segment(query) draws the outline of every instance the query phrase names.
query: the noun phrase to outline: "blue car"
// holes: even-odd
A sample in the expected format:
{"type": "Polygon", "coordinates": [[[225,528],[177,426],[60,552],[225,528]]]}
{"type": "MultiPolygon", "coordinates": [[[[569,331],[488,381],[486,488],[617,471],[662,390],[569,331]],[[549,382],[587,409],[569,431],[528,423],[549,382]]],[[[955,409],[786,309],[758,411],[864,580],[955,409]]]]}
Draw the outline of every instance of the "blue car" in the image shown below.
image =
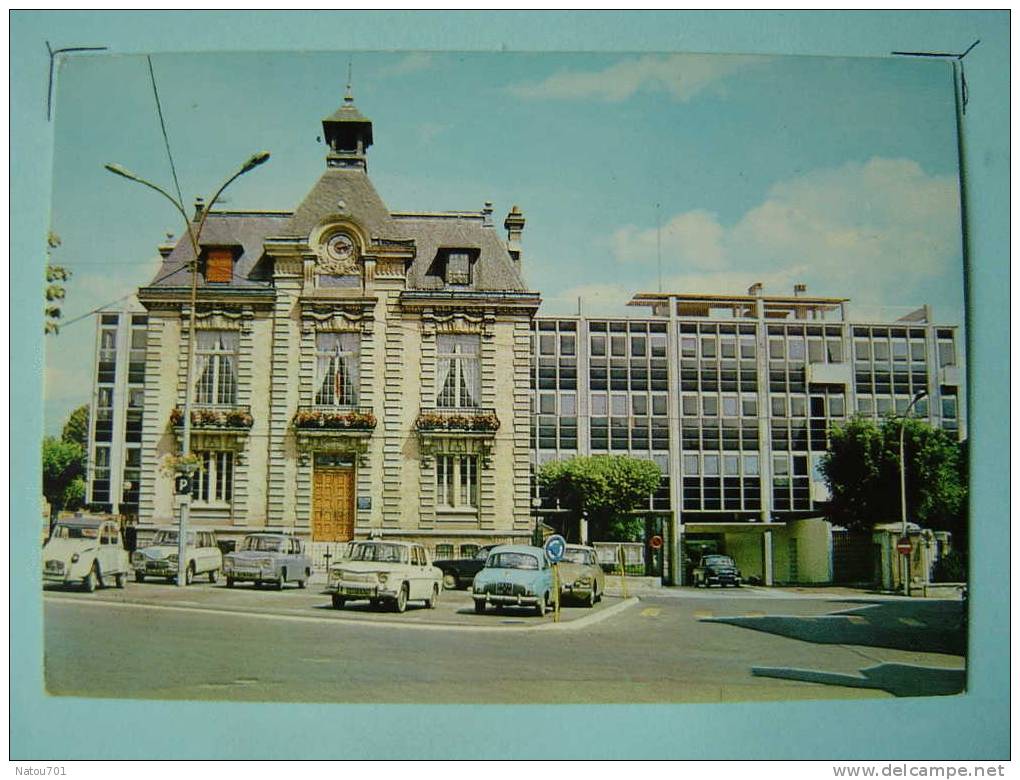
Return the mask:
{"type": "Polygon", "coordinates": [[[542,548],[522,545],[505,545],[496,547],[491,550],[481,571],[475,576],[472,590],[475,612],[483,614],[488,604],[494,604],[497,609],[507,606],[532,606],[538,616],[543,616],[550,605],[553,591],[552,569],[542,548]]]}

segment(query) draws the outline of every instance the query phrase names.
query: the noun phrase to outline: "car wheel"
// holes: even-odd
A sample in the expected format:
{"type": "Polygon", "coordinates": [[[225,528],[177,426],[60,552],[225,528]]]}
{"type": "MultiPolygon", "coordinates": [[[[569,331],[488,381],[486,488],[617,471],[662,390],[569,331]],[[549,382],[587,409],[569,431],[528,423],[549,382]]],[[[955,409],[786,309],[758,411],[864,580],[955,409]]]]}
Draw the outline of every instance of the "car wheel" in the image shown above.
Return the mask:
{"type": "Polygon", "coordinates": [[[589,608],[593,608],[597,600],[596,593],[596,589],[593,587],[589,594],[585,605],[589,608]]]}
{"type": "Polygon", "coordinates": [[[297,585],[299,589],[304,589],[306,586],[308,578],[312,575],[310,569],[306,569],[302,578],[297,581],[297,585]]]}
{"type": "Polygon", "coordinates": [[[395,612],[402,613],[406,611],[408,596],[408,585],[404,582],[393,603],[393,608],[395,612]]]}
{"type": "Polygon", "coordinates": [[[282,569],[279,578],[275,582],[275,589],[279,591],[283,589],[284,584],[286,580],[286,569],[282,569]]]}
{"type": "Polygon", "coordinates": [[[219,569],[214,569],[208,573],[209,582],[213,584],[217,583],[219,573],[219,569]]]}
{"type": "Polygon", "coordinates": [[[474,611],[480,614],[485,612],[486,608],[486,603],[484,599],[475,599],[474,602],[474,611]]]}
{"type": "Polygon", "coordinates": [[[438,605],[439,597],[440,590],[438,585],[434,585],[431,598],[426,600],[426,604],[427,608],[431,609],[435,609],[438,605]]]}
{"type": "Polygon", "coordinates": [[[458,585],[458,581],[456,575],[452,573],[444,573],[443,582],[443,587],[448,590],[452,590],[457,589],[458,585]]]}
{"type": "Polygon", "coordinates": [[[229,588],[233,588],[235,580],[231,577],[227,576],[226,579],[226,587],[229,588]]]}
{"type": "Polygon", "coordinates": [[[126,582],[126,577],[125,573],[121,572],[116,574],[114,578],[115,583],[115,587],[119,589],[124,589],[126,582]]]}
{"type": "Polygon", "coordinates": [[[135,574],[135,578],[136,582],[141,583],[145,582],[145,575],[141,572],[136,572],[135,574]]]}
{"type": "Polygon", "coordinates": [[[345,598],[342,596],[333,593],[332,598],[332,607],[335,609],[343,609],[345,602],[345,598]]]}
{"type": "Polygon", "coordinates": [[[548,592],[541,598],[540,598],[536,604],[535,609],[536,614],[540,617],[544,616],[546,611],[548,599],[548,592]]]}
{"type": "Polygon", "coordinates": [[[82,590],[89,593],[94,592],[98,577],[96,565],[94,563],[88,574],[83,580],[82,585],[82,590]]]}
{"type": "Polygon", "coordinates": [[[602,594],[598,592],[597,585],[596,583],[593,587],[595,594],[595,601],[597,602],[601,602],[602,600],[602,594]]]}
{"type": "Polygon", "coordinates": [[[185,585],[190,586],[194,580],[195,570],[194,563],[190,563],[185,571],[185,585]]]}

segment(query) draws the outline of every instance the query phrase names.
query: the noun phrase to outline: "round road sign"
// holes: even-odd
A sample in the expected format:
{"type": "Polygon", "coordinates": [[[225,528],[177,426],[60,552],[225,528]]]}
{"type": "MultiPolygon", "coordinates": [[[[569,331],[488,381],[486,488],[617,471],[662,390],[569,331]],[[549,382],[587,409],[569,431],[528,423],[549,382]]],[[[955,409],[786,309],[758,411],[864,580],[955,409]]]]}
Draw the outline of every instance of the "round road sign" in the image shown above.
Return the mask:
{"type": "Polygon", "coordinates": [[[910,554],[912,550],[912,546],[909,537],[902,537],[897,540],[896,549],[900,554],[905,556],[910,554]]]}
{"type": "Polygon", "coordinates": [[[546,541],[544,547],[546,556],[550,563],[557,563],[564,557],[566,543],[565,539],[559,535],[552,535],[546,541]]]}
{"type": "Polygon", "coordinates": [[[663,546],[663,538],[659,535],[653,535],[649,541],[650,548],[657,550],[663,546]]]}

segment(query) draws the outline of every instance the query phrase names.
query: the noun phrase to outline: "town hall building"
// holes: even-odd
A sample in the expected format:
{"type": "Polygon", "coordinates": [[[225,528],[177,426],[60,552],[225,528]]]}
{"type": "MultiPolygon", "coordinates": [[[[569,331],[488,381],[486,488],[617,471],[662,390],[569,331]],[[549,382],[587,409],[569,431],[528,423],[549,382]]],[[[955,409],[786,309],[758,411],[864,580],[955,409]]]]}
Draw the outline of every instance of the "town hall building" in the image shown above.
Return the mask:
{"type": "Polygon", "coordinates": [[[186,387],[192,250],[187,238],[161,249],[165,258],[152,283],[137,293],[148,314],[138,534],[176,521],[177,507],[165,466],[181,446],[185,394],[191,395],[192,449],[202,460],[192,491],[191,524],[228,538],[267,528],[292,531],[319,547],[372,536],[422,541],[431,549],[439,539],[473,545],[530,539],[529,463],[531,322],[540,296],[526,288],[521,271],[520,237],[526,220],[515,206],[498,231],[489,203],[479,211],[394,212],[382,202],[366,171],[373,124],[358,111],[349,92],[340,108],[321,123],[329,150],[322,175],[293,212],[211,211],[200,236],[192,387],[186,387]]]}

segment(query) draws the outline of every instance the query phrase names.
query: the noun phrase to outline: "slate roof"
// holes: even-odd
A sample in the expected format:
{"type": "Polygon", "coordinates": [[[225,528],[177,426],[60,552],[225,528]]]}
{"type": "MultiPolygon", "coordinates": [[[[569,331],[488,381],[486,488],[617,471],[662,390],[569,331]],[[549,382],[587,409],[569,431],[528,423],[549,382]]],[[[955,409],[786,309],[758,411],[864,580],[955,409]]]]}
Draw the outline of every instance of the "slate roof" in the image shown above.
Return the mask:
{"type": "MultiPolygon", "coordinates": [[[[290,218],[290,213],[262,212],[220,212],[212,211],[203,228],[199,241],[201,247],[237,245],[242,248],[240,256],[236,259],[232,287],[265,287],[267,279],[256,267],[263,254],[263,242],[267,237],[279,234],[290,218]]],[[[191,276],[186,267],[192,256],[189,236],[185,233],[178,240],[172,251],[163,261],[150,286],[159,288],[168,287],[183,287],[191,285],[191,276]]],[[[205,286],[205,280],[200,273],[198,282],[200,287],[205,286]]]]}

